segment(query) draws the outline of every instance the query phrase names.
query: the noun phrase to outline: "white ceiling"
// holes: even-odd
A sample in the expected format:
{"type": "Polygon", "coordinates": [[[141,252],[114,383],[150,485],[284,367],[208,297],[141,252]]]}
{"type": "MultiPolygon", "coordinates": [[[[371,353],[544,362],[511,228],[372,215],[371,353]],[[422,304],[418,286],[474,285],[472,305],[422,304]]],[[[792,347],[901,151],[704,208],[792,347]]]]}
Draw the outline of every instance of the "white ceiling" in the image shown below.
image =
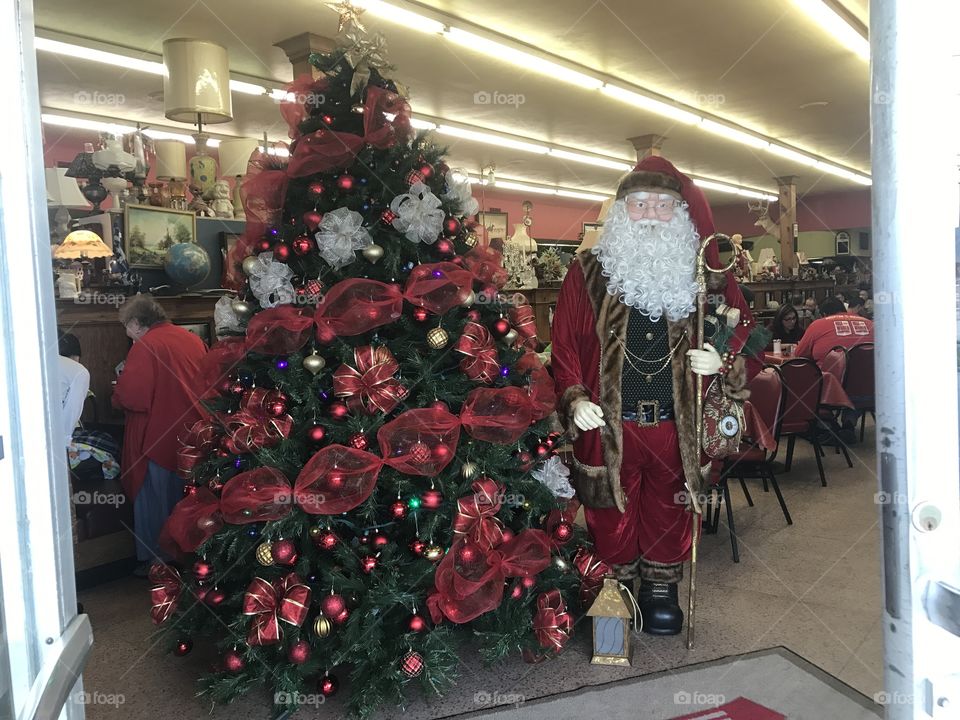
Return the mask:
{"type": "MultiPolygon", "coordinates": [[[[674,0],[670,3],[632,0],[427,0],[405,6],[487,29],[556,56],[662,94],[852,168],[869,172],[869,101],[868,64],[838,44],[791,2],[758,2],[754,0],[674,0]]],[[[774,176],[797,174],[800,193],[857,188],[853,183],[624,104],[595,90],[584,90],[469,50],[439,36],[419,33],[365,14],[367,29],[385,32],[396,79],[409,87],[414,112],[628,159],[634,154],[626,138],[653,132],[667,135],[663,153],[685,171],[752,187],[775,190],[774,176]],[[523,95],[520,105],[477,105],[473,96],[481,90],[523,95]]],[[[165,0],[161,2],[35,0],[37,32],[52,31],[140,50],[158,57],[164,38],[193,35],[227,45],[232,71],[275,81],[290,81],[291,66],[275,42],[307,31],[326,36],[335,36],[338,16],[318,0],[287,0],[281,5],[254,0],[165,0]]],[[[163,117],[159,76],[40,52],[38,62],[42,104],[47,111],[67,110],[173,126],[163,117]],[[82,101],[95,91],[123,100],[115,105],[92,106],[82,101]]],[[[450,147],[451,164],[476,172],[482,164],[496,163],[498,175],[605,192],[614,186],[619,172],[452,138],[437,138],[450,147]]],[[[281,138],[286,133],[275,104],[268,99],[234,93],[234,123],[209,129],[222,133],[281,138]]],[[[867,0],[843,0],[853,16],[866,21],[867,0]]],[[[714,202],[731,202],[731,196],[710,193],[714,202]]]]}

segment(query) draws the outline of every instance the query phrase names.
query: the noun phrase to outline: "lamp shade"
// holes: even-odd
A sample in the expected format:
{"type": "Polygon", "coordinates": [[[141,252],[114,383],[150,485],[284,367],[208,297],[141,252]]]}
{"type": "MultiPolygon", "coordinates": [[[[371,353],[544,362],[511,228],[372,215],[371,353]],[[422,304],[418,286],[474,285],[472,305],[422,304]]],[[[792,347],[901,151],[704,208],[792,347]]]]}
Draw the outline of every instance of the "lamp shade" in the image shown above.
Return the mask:
{"type": "Polygon", "coordinates": [[[233,118],[227,48],[212,42],[187,38],[176,38],[163,41],[163,56],[166,73],[164,77],[164,95],[165,117],[179,122],[207,124],[229,122],[233,118]]]}
{"type": "Polygon", "coordinates": [[[82,152],[77,154],[64,175],[70,178],[90,179],[102,177],[102,173],[95,165],[93,161],[93,153],[91,148],[90,152],[82,152]]]}
{"type": "Polygon", "coordinates": [[[66,176],[67,168],[45,168],[45,175],[48,205],[58,207],[64,207],[68,209],[88,209],[90,205],[83,196],[75,179],[66,176]]]}
{"type": "Polygon", "coordinates": [[[154,144],[156,156],[156,175],[159,180],[185,180],[187,176],[186,147],[183,142],[175,140],[155,140],[154,144]]]}
{"type": "Polygon", "coordinates": [[[218,149],[221,176],[230,177],[246,174],[248,162],[252,153],[258,148],[258,141],[250,138],[236,138],[221,141],[218,149]]]}
{"type": "Polygon", "coordinates": [[[114,253],[95,232],[85,230],[77,230],[70,233],[59,246],[54,249],[53,258],[60,259],[95,258],[112,257],[114,253]]]}

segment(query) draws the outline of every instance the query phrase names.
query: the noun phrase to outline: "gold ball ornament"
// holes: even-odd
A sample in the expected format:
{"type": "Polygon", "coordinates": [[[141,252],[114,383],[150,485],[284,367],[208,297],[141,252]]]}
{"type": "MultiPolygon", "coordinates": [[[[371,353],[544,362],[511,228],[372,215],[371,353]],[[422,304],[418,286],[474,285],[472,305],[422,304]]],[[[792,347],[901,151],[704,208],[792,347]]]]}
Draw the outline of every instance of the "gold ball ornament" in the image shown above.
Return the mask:
{"type": "Polygon", "coordinates": [[[272,552],[272,544],[269,542],[265,542],[258,546],[256,550],[256,558],[259,563],[264,566],[272,566],[274,563],[272,552]]]}
{"type": "Polygon", "coordinates": [[[558,555],[553,557],[553,564],[555,568],[563,572],[570,570],[571,566],[567,560],[561,556],[558,555]]]}
{"type": "Polygon", "coordinates": [[[253,309],[249,303],[239,298],[237,298],[231,302],[231,307],[235,315],[241,320],[247,320],[253,313],[253,309]]]}
{"type": "Polygon", "coordinates": [[[462,307],[467,308],[471,307],[476,301],[476,296],[475,291],[471,290],[465,300],[461,304],[462,307]]]}
{"type": "Polygon", "coordinates": [[[332,630],[332,623],[326,616],[320,615],[315,620],[313,627],[313,631],[318,638],[325,638],[329,636],[332,630]]]}
{"type": "Polygon", "coordinates": [[[259,262],[258,256],[249,256],[242,261],[242,269],[245,274],[249,276],[257,269],[259,262]]]}
{"type": "Polygon", "coordinates": [[[324,369],[326,362],[324,358],[314,352],[312,354],[305,357],[302,362],[303,367],[313,375],[317,374],[324,369]]]}
{"type": "Polygon", "coordinates": [[[473,479],[478,474],[478,467],[475,462],[467,461],[461,467],[461,477],[465,480],[473,479]]]}
{"type": "Polygon", "coordinates": [[[430,348],[437,350],[444,348],[449,343],[449,334],[442,328],[438,327],[430,330],[427,334],[427,341],[430,348]]]}
{"type": "Polygon", "coordinates": [[[431,544],[424,551],[424,557],[432,562],[440,560],[444,556],[444,551],[440,546],[431,544]]]}
{"type": "Polygon", "coordinates": [[[371,244],[363,248],[362,253],[365,259],[369,262],[373,264],[377,263],[384,256],[384,248],[376,244],[371,244]]]}

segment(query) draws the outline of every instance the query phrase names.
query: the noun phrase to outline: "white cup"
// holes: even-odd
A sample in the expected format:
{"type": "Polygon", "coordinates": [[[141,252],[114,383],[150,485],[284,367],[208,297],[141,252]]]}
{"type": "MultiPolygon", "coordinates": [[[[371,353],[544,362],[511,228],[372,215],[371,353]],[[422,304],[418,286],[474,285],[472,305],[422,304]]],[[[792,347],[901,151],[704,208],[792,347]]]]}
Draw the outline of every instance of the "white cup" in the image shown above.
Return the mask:
{"type": "Polygon", "coordinates": [[[773,355],[782,355],[782,343],[780,339],[773,339],[773,355]]]}

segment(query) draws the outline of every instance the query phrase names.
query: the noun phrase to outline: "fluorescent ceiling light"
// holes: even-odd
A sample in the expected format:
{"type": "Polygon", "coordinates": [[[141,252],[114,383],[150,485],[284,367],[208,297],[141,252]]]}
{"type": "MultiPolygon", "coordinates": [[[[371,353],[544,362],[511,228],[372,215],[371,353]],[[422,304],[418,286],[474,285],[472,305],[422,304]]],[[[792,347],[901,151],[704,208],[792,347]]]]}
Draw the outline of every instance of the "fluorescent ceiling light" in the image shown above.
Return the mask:
{"type": "Polygon", "coordinates": [[[772,202],[778,200],[778,196],[758,191],[750,190],[750,189],[724,183],[698,178],[694,178],[694,183],[699,187],[725,193],[758,199],[765,199],[772,202]]]}
{"type": "Polygon", "coordinates": [[[634,166],[628,162],[614,159],[583,154],[555,148],[550,148],[549,155],[581,163],[623,171],[628,171],[632,170],[634,166]]]}
{"type": "Polygon", "coordinates": [[[852,171],[848,169],[832,165],[821,161],[815,167],[824,172],[862,184],[867,185],[871,185],[872,181],[869,177],[852,171]]]}
{"type": "Polygon", "coordinates": [[[368,11],[374,15],[416,31],[427,33],[443,33],[446,27],[443,23],[379,0],[352,0],[351,5],[368,11]]]}
{"type": "Polygon", "coordinates": [[[436,123],[416,118],[417,117],[411,117],[410,124],[414,129],[420,129],[433,130],[437,128],[436,123]]]}
{"type": "Polygon", "coordinates": [[[35,37],[35,48],[39,50],[86,60],[108,64],[158,75],[166,75],[166,70],[163,63],[100,50],[41,37],[35,37]]]}
{"type": "Polygon", "coordinates": [[[589,89],[597,89],[603,86],[603,81],[599,79],[571,69],[543,58],[455,27],[450,27],[446,34],[449,39],[467,48],[480,52],[496,59],[511,63],[527,70],[532,70],[559,80],[589,89]]]}
{"type": "MultiPolygon", "coordinates": [[[[267,150],[267,154],[280,157],[288,157],[290,153],[289,154],[289,149],[284,147],[270,146],[267,150]]],[[[259,151],[263,152],[263,146],[261,145],[257,147],[259,151]]]]}
{"type": "Polygon", "coordinates": [[[263,95],[267,93],[267,89],[263,86],[243,81],[235,80],[230,80],[230,89],[235,92],[253,95],[263,95]]]}
{"type": "Polygon", "coordinates": [[[557,189],[538,186],[517,182],[505,180],[497,178],[495,187],[501,189],[516,190],[538,194],[557,195],[557,189]]]}
{"type": "Polygon", "coordinates": [[[44,124],[100,132],[107,132],[116,135],[120,135],[136,131],[135,126],[126,125],[118,123],[110,123],[84,118],[78,118],[46,113],[42,113],[41,119],[44,124]]]}
{"type": "Polygon", "coordinates": [[[697,124],[704,120],[701,116],[672,105],[615,85],[607,84],[602,85],[602,92],[622,101],[663,116],[688,124],[697,124]]]}
{"type": "Polygon", "coordinates": [[[546,154],[551,150],[543,145],[510,139],[489,133],[475,131],[441,124],[436,127],[436,132],[468,140],[491,144],[537,154],[546,154]]]}
{"type": "Polygon", "coordinates": [[[602,202],[608,199],[611,196],[592,193],[559,189],[555,192],[558,196],[597,201],[602,202]]]}
{"type": "Polygon", "coordinates": [[[845,47],[864,60],[868,60],[870,55],[870,48],[869,41],[865,38],[839,14],[823,0],[794,0],[794,3],[845,47]]]}
{"type": "Polygon", "coordinates": [[[770,143],[765,149],[769,152],[801,164],[813,167],[817,166],[820,161],[815,158],[811,157],[775,143],[770,143]]]}
{"type": "Polygon", "coordinates": [[[759,148],[766,148],[770,143],[765,140],[734,128],[714,121],[710,119],[704,119],[700,125],[701,128],[710,132],[727,138],[748,146],[759,148]]]}

